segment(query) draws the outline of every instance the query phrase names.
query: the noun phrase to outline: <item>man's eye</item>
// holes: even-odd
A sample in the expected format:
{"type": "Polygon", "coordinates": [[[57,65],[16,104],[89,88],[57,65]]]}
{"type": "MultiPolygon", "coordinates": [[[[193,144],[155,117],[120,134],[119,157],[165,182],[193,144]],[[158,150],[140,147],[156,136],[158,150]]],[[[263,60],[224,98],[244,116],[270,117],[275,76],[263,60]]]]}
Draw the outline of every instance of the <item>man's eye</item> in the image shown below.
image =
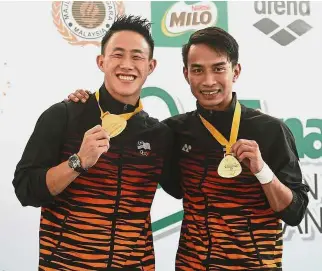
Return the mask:
{"type": "Polygon", "coordinates": [[[217,67],[213,70],[216,72],[222,72],[226,69],[223,67],[217,67]]]}
{"type": "Polygon", "coordinates": [[[192,72],[197,74],[202,72],[202,70],[200,69],[193,69],[192,72]]]}
{"type": "Polygon", "coordinates": [[[122,54],[113,54],[113,57],[121,58],[122,56],[122,54]]]}
{"type": "Polygon", "coordinates": [[[137,55],[133,56],[134,61],[135,60],[140,60],[144,58],[140,57],[142,56],[137,55]]]}

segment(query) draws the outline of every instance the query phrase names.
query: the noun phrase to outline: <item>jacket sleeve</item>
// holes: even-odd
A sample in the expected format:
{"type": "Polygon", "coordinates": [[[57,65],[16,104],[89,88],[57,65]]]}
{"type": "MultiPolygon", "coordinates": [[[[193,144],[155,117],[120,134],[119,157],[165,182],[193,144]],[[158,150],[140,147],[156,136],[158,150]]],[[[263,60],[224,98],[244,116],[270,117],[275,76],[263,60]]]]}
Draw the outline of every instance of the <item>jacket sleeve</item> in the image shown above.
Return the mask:
{"type": "Polygon", "coordinates": [[[167,135],[165,140],[167,142],[165,150],[164,161],[161,178],[159,182],[164,191],[175,198],[179,199],[183,198],[181,184],[180,171],[178,163],[178,155],[176,149],[176,140],[174,131],[167,126],[167,135]]]}
{"type": "Polygon", "coordinates": [[[33,132],[28,141],[21,158],[16,167],[13,182],[15,193],[22,206],[31,206],[38,207],[52,202],[54,198],[49,191],[46,182],[46,175],[48,170],[56,165],[60,164],[60,152],[66,129],[67,121],[67,112],[65,103],[58,103],[45,110],[37,121],[33,132]]]}
{"type": "Polygon", "coordinates": [[[293,199],[289,206],[280,212],[275,214],[287,224],[291,226],[297,226],[302,220],[306,211],[309,199],[307,194],[309,190],[308,186],[304,182],[297,150],[296,148],[294,136],[287,126],[283,123],[280,127],[279,135],[273,145],[273,153],[268,161],[268,164],[271,168],[278,179],[292,191],[293,195],[293,199]]]}

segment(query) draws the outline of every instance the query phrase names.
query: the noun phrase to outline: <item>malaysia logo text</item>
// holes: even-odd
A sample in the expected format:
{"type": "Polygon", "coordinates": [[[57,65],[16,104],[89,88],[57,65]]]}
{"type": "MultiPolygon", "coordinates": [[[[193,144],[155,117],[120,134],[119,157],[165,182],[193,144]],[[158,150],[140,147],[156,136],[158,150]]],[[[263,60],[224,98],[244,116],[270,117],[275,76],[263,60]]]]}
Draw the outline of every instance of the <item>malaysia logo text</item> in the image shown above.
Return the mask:
{"type": "Polygon", "coordinates": [[[82,46],[90,44],[98,46],[100,45],[101,40],[115,20],[118,15],[123,15],[125,10],[123,2],[119,1],[110,1],[106,2],[98,1],[71,1],[67,2],[53,2],[52,7],[52,12],[53,20],[59,32],[63,37],[66,40],[72,45],[82,45],[82,46]]]}

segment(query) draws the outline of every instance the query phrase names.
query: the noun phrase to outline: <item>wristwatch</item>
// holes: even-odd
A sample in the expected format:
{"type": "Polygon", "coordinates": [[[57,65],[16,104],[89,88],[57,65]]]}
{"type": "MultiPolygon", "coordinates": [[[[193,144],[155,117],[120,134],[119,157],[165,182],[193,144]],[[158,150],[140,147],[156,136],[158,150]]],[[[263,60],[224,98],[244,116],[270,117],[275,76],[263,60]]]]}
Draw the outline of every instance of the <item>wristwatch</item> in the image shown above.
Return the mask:
{"type": "Polygon", "coordinates": [[[81,162],[79,156],[76,154],[74,154],[70,156],[68,160],[68,164],[70,168],[79,173],[83,173],[87,172],[87,169],[86,169],[81,166],[81,162]]]}

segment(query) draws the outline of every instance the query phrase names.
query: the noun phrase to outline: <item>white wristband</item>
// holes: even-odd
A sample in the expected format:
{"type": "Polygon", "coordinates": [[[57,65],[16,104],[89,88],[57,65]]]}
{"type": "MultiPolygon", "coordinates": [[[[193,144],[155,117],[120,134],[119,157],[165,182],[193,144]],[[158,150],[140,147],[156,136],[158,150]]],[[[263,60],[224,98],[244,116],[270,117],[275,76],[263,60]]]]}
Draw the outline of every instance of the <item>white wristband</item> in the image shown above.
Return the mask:
{"type": "Polygon", "coordinates": [[[269,183],[273,180],[274,176],[274,174],[267,164],[264,161],[264,165],[263,167],[258,173],[254,174],[257,178],[261,184],[265,184],[269,183]]]}

